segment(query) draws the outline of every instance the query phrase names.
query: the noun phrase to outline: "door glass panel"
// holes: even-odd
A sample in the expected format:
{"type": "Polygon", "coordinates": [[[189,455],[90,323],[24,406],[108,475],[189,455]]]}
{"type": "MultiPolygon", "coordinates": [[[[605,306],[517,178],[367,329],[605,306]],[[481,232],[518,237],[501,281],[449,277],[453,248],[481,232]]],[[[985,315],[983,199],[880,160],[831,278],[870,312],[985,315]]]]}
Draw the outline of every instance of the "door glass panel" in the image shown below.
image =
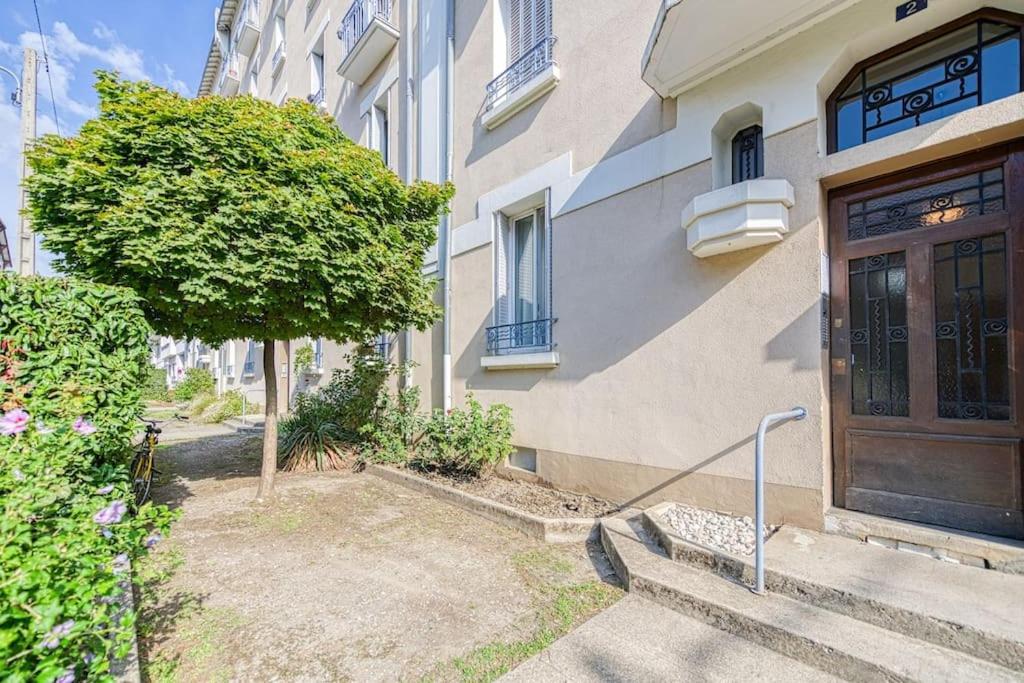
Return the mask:
{"type": "Polygon", "coordinates": [[[999,234],[936,245],[934,249],[938,414],[942,418],[1008,421],[1010,414],[1007,278],[1005,235],[999,234]]]}
{"type": "Polygon", "coordinates": [[[982,171],[850,204],[848,208],[848,239],[852,241],[909,230],[945,224],[971,217],[1004,211],[1004,187],[1002,166],[982,171]]]}
{"type": "Polygon", "coordinates": [[[907,289],[905,252],[895,252],[851,260],[849,272],[850,318],[850,363],[852,378],[852,410],[854,414],[884,416],[909,416],[909,364],[906,296],[907,289]]]}

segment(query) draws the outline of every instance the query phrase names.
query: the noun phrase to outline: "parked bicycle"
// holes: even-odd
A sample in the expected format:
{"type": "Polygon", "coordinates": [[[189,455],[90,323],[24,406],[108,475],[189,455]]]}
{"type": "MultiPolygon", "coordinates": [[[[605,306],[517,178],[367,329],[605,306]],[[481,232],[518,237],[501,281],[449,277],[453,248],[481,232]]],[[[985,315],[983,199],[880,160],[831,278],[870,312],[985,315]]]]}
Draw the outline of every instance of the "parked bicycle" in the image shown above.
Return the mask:
{"type": "MultiPolygon", "coordinates": [[[[140,507],[149,499],[153,476],[157,471],[155,465],[155,457],[160,435],[162,430],[157,421],[142,419],[146,426],[144,438],[137,448],[130,467],[133,491],[136,507],[140,507]]],[[[175,414],[174,418],[180,420],[188,419],[175,414]]]]}

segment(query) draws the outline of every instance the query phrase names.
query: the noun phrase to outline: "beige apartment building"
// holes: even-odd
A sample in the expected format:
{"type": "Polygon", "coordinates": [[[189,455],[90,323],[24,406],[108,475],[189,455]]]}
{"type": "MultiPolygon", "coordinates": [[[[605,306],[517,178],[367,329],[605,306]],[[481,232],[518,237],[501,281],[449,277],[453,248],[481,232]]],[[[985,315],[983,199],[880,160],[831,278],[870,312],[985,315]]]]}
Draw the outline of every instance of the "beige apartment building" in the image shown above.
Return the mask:
{"type": "MultiPolygon", "coordinates": [[[[411,380],[423,388],[425,407],[461,406],[467,394],[514,408],[517,451],[510,465],[555,486],[635,504],[672,500],[743,514],[753,509],[754,433],[763,414],[803,406],[808,418],[769,433],[766,466],[768,521],[821,529],[836,509],[1024,539],[1022,436],[1024,429],[1024,129],[1023,0],[772,0],[245,0],[223,0],[199,94],[250,94],[273,101],[307,97],[405,179],[453,180],[458,191],[425,271],[437,279],[446,319],[427,333],[395,332],[386,353],[418,363],[411,380]]],[[[219,354],[224,386],[259,386],[259,349],[237,341],[219,354]],[[243,377],[246,354],[255,376],[243,377]]],[[[344,355],[334,344],[317,342],[319,370],[288,381],[292,392],[314,386],[344,355]]]]}

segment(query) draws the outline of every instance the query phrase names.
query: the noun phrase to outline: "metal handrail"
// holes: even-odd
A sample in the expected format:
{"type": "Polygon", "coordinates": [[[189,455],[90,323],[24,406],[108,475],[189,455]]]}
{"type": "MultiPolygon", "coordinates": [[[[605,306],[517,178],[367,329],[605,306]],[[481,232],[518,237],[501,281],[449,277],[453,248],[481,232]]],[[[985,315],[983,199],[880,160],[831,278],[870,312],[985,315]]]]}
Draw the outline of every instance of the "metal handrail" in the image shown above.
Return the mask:
{"type": "Polygon", "coordinates": [[[264,389],[253,388],[242,391],[243,397],[242,415],[239,417],[243,425],[248,425],[248,422],[246,421],[248,400],[247,399],[249,393],[255,392],[264,393],[264,400],[267,401],[265,396],[266,390],[264,389]]]}
{"type": "Polygon", "coordinates": [[[765,574],[764,560],[764,443],[767,430],[775,423],[791,420],[803,420],[807,415],[806,409],[802,407],[797,407],[789,411],[765,415],[758,426],[755,451],[755,568],[756,572],[754,593],[764,594],[765,574]]]}

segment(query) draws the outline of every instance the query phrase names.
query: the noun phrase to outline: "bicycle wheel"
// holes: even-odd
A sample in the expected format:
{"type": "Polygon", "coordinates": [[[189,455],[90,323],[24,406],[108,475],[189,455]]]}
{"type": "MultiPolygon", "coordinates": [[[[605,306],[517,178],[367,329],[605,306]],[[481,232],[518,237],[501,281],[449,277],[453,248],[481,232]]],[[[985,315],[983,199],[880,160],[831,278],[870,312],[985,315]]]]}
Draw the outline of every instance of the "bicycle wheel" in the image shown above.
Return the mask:
{"type": "Polygon", "coordinates": [[[143,444],[136,453],[133,459],[130,470],[132,478],[132,484],[136,507],[139,507],[145,503],[149,496],[152,481],[153,469],[153,453],[147,444],[143,444]]]}

